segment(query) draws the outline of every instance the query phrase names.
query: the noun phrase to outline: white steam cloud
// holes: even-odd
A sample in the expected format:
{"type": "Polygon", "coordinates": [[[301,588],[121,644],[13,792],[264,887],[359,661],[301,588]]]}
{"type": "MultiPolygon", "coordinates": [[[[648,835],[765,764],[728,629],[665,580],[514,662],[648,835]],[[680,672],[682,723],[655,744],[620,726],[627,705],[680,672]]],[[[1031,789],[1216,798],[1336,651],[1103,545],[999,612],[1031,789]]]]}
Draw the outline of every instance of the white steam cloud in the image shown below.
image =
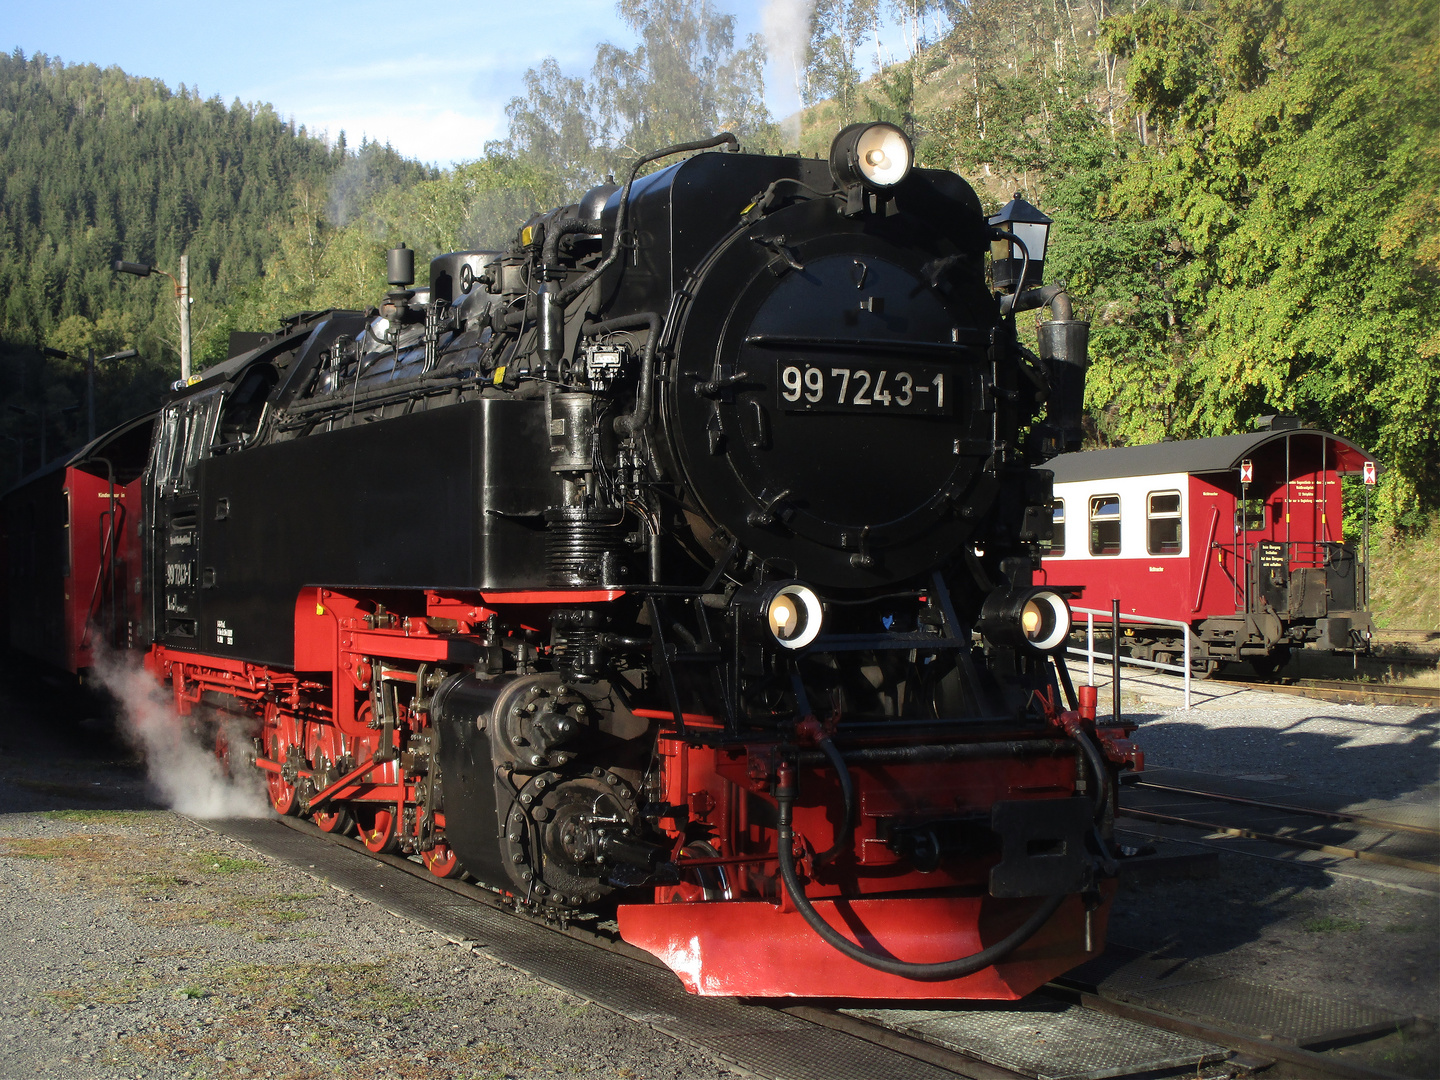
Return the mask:
{"type": "Polygon", "coordinates": [[[811,23],[815,0],[766,0],[762,13],[762,25],[769,61],[778,71],[779,77],[769,81],[787,148],[798,147],[800,132],[802,98],[811,28],[811,23]]]}
{"type": "Polygon", "coordinates": [[[221,726],[230,746],[236,747],[234,775],[227,775],[212,746],[203,746],[188,720],[177,715],[169,692],[132,659],[113,655],[98,657],[95,670],[100,682],[116,699],[123,731],[128,741],[143,754],[151,786],[168,807],[195,818],[264,817],[271,814],[259,772],[245,763],[243,751],[250,741],[239,723],[221,726]]]}

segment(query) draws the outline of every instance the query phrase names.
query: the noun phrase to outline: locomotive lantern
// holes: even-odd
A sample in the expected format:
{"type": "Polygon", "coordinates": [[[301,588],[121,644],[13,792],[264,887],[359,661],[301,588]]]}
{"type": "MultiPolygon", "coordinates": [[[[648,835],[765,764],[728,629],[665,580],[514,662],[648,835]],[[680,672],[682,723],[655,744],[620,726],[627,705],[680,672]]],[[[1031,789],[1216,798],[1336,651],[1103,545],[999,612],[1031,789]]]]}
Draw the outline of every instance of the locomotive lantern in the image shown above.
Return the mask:
{"type": "Polygon", "coordinates": [[[827,161],[742,154],[729,134],[647,154],[624,179],[522,223],[505,250],[452,252],[431,260],[427,285],[415,286],[411,249],[389,253],[390,290],[374,310],[305,313],[259,347],[216,366],[164,402],[136,493],[143,496],[143,564],[142,594],[119,589],[122,629],[196,722],[243,717],[275,809],[358,835],[371,850],[417,853],[438,876],[467,873],[539,916],[602,910],[699,993],[917,998],[1018,997],[1100,949],[1115,860],[1110,837],[1116,774],[1140,762],[1125,725],[1078,705],[1062,660],[1070,592],[1032,580],[1050,526],[1051,476],[1032,467],[1064,442],[1083,393],[1084,337],[1069,329],[1037,356],[1016,340],[1014,312],[1048,304],[1058,323],[1077,326],[1062,288],[991,292],[985,254],[1004,234],[988,224],[975,192],[956,174],[915,167],[909,139],[888,123],[841,131],[827,161]],[[640,178],[642,164],[700,150],[688,158],[640,178]]]}
{"type": "Polygon", "coordinates": [[[1043,268],[1048,242],[1049,228],[1053,220],[1027,201],[1017,192],[1012,200],[988,221],[1001,233],[992,242],[992,279],[996,288],[1003,291],[1017,290],[1023,278],[1023,288],[1040,285],[1043,280],[1043,268]]]}

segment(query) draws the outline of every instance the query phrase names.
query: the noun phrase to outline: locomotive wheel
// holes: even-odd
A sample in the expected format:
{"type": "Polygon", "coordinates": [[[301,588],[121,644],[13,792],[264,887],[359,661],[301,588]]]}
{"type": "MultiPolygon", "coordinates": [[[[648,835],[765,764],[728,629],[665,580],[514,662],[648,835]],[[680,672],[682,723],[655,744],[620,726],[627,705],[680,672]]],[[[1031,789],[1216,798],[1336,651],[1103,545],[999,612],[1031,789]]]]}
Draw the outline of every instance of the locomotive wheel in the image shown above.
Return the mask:
{"type": "Polygon", "coordinates": [[[336,835],[349,835],[354,831],[355,820],[348,808],[331,802],[322,809],[315,810],[311,816],[313,823],[324,832],[336,835]]]}
{"type": "Polygon", "coordinates": [[[399,842],[397,827],[397,818],[394,808],[390,806],[371,805],[359,808],[357,812],[360,838],[367,848],[376,854],[391,853],[398,850],[399,842]]]}
{"type": "MultiPolygon", "coordinates": [[[[279,773],[266,771],[267,795],[272,806],[279,815],[292,816],[298,814],[299,808],[296,786],[288,781],[279,773]]],[[[272,735],[266,752],[272,761],[283,760],[279,754],[278,740],[272,735]]]]}
{"type": "Polygon", "coordinates": [[[434,848],[422,853],[422,859],[427,869],[434,875],[440,878],[447,878],[458,877],[463,871],[458,859],[454,852],[444,840],[437,840],[434,848]]]}
{"type": "Polygon", "coordinates": [[[214,746],[215,754],[218,761],[222,777],[229,779],[233,778],[232,766],[230,752],[230,744],[223,730],[217,728],[215,733],[214,746]]]}
{"type": "MultiPolygon", "coordinates": [[[[732,899],[732,892],[724,866],[706,866],[693,868],[683,872],[681,881],[670,890],[668,902],[675,903],[732,899]]],[[[721,852],[708,843],[701,841],[686,845],[680,854],[693,858],[718,858],[721,852]]]]}
{"type": "Polygon", "coordinates": [[[267,773],[267,793],[271,804],[277,813],[283,816],[292,816],[297,813],[299,804],[297,799],[295,786],[276,773],[267,773]]]}

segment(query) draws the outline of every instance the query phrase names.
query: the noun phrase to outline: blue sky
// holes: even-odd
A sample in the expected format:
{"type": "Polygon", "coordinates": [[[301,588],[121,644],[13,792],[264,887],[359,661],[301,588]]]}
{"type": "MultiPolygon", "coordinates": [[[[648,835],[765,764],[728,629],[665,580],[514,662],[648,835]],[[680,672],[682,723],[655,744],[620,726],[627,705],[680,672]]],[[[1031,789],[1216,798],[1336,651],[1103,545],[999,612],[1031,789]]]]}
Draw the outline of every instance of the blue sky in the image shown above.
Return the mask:
{"type": "MultiPolygon", "coordinates": [[[[332,139],[343,129],[352,146],[364,135],[390,144],[406,155],[444,165],[480,156],[485,141],[505,134],[505,103],[522,92],[524,71],[553,55],[568,73],[588,73],[598,41],[633,44],[612,3],[600,0],[519,0],[400,5],[376,0],[229,0],[223,4],[207,0],[75,0],[56,9],[37,3],[14,4],[0,29],[0,46],[103,66],[118,65],[131,74],[160,78],[174,88],[182,83],[226,100],[267,101],[312,131],[327,131],[332,139]]],[[[764,0],[715,0],[717,7],[736,16],[738,36],[761,31],[764,0]]],[[[770,78],[772,113],[789,112],[781,87],[788,79],[770,78]]],[[[792,7],[806,0],[767,0],[792,7]]]]}

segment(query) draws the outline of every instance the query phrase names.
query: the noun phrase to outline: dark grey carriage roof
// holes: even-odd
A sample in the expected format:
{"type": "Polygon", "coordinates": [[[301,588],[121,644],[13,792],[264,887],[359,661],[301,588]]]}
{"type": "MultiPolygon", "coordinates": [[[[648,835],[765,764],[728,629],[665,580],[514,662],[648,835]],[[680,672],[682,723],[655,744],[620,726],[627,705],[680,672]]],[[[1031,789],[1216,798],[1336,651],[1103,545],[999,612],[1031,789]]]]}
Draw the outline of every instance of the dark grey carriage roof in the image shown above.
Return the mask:
{"type": "Polygon", "coordinates": [[[1267,430],[1219,437],[1061,454],[1041,466],[1052,471],[1057,483],[1097,479],[1181,473],[1198,474],[1225,472],[1238,468],[1241,461],[1269,443],[1282,441],[1287,437],[1323,437],[1337,444],[1343,455],[1342,472],[1359,471],[1361,461],[1373,460],[1369,453],[1340,436],[1312,428],[1299,428],[1288,430],[1267,430]]]}

